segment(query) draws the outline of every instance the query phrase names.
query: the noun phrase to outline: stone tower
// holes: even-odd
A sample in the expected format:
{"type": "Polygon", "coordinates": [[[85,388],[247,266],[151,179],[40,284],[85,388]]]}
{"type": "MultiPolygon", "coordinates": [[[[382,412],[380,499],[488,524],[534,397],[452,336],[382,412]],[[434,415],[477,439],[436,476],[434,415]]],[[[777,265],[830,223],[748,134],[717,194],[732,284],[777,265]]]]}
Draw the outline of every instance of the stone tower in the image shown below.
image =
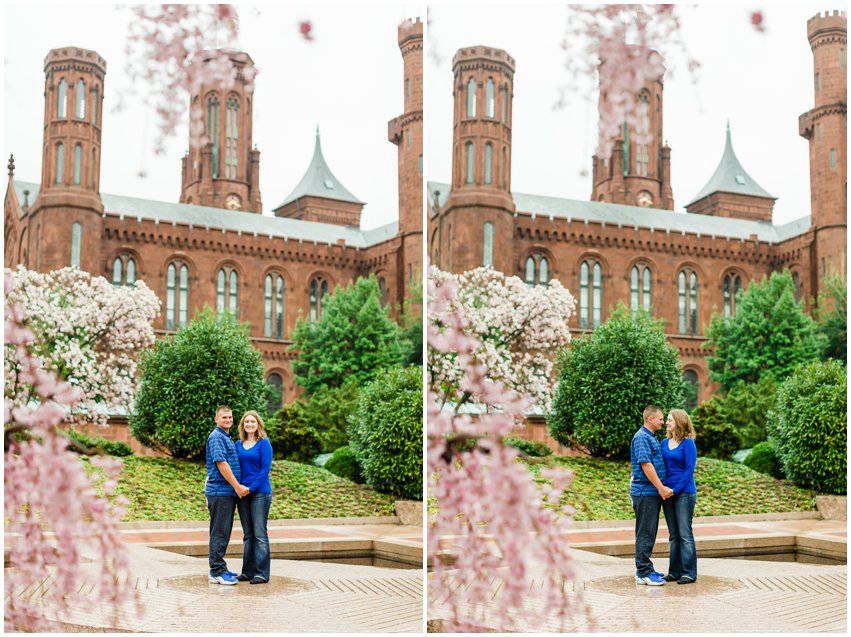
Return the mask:
{"type": "Polygon", "coordinates": [[[847,20],[845,11],[834,11],[815,15],[807,23],[807,34],[814,57],[814,107],[799,117],[799,134],[809,141],[811,204],[811,228],[814,234],[814,251],[811,262],[811,290],[823,291],[825,274],[844,271],[847,227],[847,164],[846,160],[847,138],[847,20]]]}
{"type": "Polygon", "coordinates": [[[453,58],[454,90],[453,161],[451,189],[447,201],[441,210],[440,267],[453,272],[465,271],[484,265],[489,265],[500,271],[513,274],[519,266],[513,262],[511,246],[515,206],[511,192],[511,146],[513,83],[516,61],[503,50],[484,46],[474,46],[459,50],[453,58]]]}
{"type": "Polygon", "coordinates": [[[388,122],[388,140],[398,147],[398,166],[399,230],[403,245],[400,253],[398,267],[401,298],[407,297],[412,283],[423,275],[422,250],[423,212],[423,25],[418,17],[415,21],[403,21],[398,28],[398,41],[403,60],[403,79],[404,113],[388,122]]]}
{"type": "Polygon", "coordinates": [[[190,111],[201,114],[203,129],[190,132],[190,150],[182,159],[182,185],[180,202],[206,206],[262,213],[259,183],[259,151],[252,146],[253,72],[253,62],[247,53],[228,50],[216,50],[197,53],[202,64],[217,64],[225,57],[236,68],[236,78],[232,87],[224,88],[216,84],[204,84],[190,98],[190,111]]]}
{"type": "MultiPolygon", "coordinates": [[[[674,205],[670,179],[670,149],[664,141],[663,128],[663,70],[658,76],[647,81],[637,94],[633,122],[625,119],[618,136],[614,141],[610,158],[592,157],[592,200],[672,210],[674,205]]],[[[659,54],[651,50],[650,55],[656,58],[654,64],[663,69],[659,54]]],[[[599,99],[601,107],[609,97],[601,89],[599,99]]],[[[604,73],[605,58],[600,65],[600,75],[604,73]]]]}
{"type": "Polygon", "coordinates": [[[100,250],[103,206],[99,193],[104,85],[106,62],[96,52],[76,47],[65,47],[51,50],[45,60],[45,100],[42,171],[40,191],[29,216],[28,250],[30,267],[43,272],[72,265],[93,273],[100,273],[101,259],[100,250]]]}

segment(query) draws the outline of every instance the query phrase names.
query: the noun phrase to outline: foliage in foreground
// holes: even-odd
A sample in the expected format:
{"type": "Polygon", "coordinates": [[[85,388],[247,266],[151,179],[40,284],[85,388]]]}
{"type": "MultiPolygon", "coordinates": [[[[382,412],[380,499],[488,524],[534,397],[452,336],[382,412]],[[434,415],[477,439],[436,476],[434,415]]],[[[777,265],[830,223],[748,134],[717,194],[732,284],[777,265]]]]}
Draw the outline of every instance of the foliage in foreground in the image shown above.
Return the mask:
{"type": "Polygon", "coordinates": [[[273,457],[280,459],[286,459],[296,462],[310,463],[322,450],[322,442],[317,431],[310,426],[305,420],[303,412],[303,403],[297,401],[286,404],[265,423],[267,434],[273,450],[273,457]]]}
{"type": "Polygon", "coordinates": [[[745,458],[743,464],[753,470],[773,477],[779,479],[783,479],[782,467],[773,446],[771,442],[766,440],[757,444],[745,458]]]}
{"type": "MultiPolygon", "coordinates": [[[[125,443],[120,441],[110,440],[100,437],[94,436],[89,436],[73,430],[70,430],[66,432],[70,438],[86,449],[86,454],[89,451],[101,451],[109,455],[119,457],[124,457],[134,455],[131,447],[125,443]]],[[[69,445],[69,450],[78,452],[82,451],[73,445],[69,445]]]]}
{"type": "Polygon", "coordinates": [[[228,315],[217,316],[206,307],[185,328],[156,342],[155,347],[144,356],[141,367],[142,379],[130,425],[133,436],[143,444],[176,457],[188,458],[203,455],[207,438],[213,427],[216,408],[223,404],[230,405],[236,423],[244,412],[251,409],[263,411],[266,405],[263,363],[261,353],[253,347],[247,333],[247,324],[242,324],[228,315]]]}
{"type": "Polygon", "coordinates": [[[700,404],[691,414],[696,433],[696,443],[699,456],[729,460],[736,451],[742,447],[742,441],[738,430],[725,419],[722,409],[722,400],[716,397],[712,398],[700,404]]]}
{"type": "Polygon", "coordinates": [[[591,333],[574,341],[571,347],[560,352],[558,359],[558,382],[548,418],[549,430],[554,439],[566,446],[583,446],[594,456],[622,458],[628,456],[630,443],[642,420],[642,412],[647,405],[654,404],[665,410],[683,407],[684,387],[677,349],[667,342],[661,323],[644,312],[632,314],[621,304],[607,321],[591,333]]]}
{"type": "Polygon", "coordinates": [[[349,446],[343,446],[334,451],[331,457],[325,463],[324,468],[334,474],[362,485],[365,481],[362,470],[354,453],[349,446]]]}

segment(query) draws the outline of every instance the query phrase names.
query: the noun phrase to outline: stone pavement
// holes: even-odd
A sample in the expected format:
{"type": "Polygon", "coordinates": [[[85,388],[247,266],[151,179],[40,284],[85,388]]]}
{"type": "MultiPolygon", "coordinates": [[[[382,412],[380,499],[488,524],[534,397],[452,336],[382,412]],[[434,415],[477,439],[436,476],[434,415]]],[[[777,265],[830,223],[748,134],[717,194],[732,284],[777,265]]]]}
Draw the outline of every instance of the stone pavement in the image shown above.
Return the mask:
{"type": "MultiPolygon", "coordinates": [[[[822,521],[816,513],[695,519],[694,527],[699,558],[697,583],[685,586],[672,583],[657,588],[634,584],[633,522],[578,523],[567,539],[576,562],[577,578],[565,587],[565,593],[577,607],[574,620],[565,627],[546,620],[539,591],[544,578],[536,577],[524,608],[517,613],[520,631],[530,632],[842,632],[847,631],[847,566],[838,564],[767,561],[787,551],[799,551],[799,559],[818,561],[846,560],[846,521],[822,521]],[[765,560],[707,556],[761,552],[765,560]]],[[[653,560],[656,571],[667,572],[667,534],[662,521],[653,560]]],[[[437,600],[429,616],[429,630],[441,630],[442,600],[437,600]]],[[[488,608],[500,604],[500,578],[491,581],[494,594],[488,608]]],[[[485,620],[480,627],[486,630],[500,630],[485,620]]]]}
{"type": "MultiPolygon", "coordinates": [[[[272,578],[267,585],[251,585],[244,581],[233,587],[208,583],[207,542],[206,523],[125,524],[123,531],[129,546],[132,569],[131,582],[145,611],[139,616],[130,602],[119,608],[87,608],[85,597],[93,588],[84,585],[71,602],[71,613],[62,617],[46,612],[66,632],[423,632],[423,611],[422,528],[388,523],[387,519],[355,519],[339,525],[333,520],[270,521],[269,529],[273,555],[320,557],[357,563],[338,563],[288,559],[272,559],[272,578]],[[397,563],[395,568],[362,564],[372,560],[356,557],[372,554],[375,564],[397,563]]],[[[241,565],[241,531],[235,527],[226,560],[230,570],[239,572],[241,565]]],[[[50,577],[39,585],[14,593],[37,601],[52,582],[50,577]]],[[[94,577],[96,565],[83,564],[82,569],[94,577]]]]}

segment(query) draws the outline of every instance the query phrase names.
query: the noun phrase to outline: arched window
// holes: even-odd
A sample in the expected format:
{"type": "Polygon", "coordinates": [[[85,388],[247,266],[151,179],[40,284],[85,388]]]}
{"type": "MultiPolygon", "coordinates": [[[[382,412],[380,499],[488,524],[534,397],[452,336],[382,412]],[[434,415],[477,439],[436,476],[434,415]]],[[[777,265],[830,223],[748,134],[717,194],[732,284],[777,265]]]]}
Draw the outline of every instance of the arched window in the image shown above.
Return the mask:
{"type": "Polygon", "coordinates": [[[186,325],[188,317],[188,300],[189,286],[188,265],[179,261],[171,262],[167,269],[166,309],[165,322],[167,330],[174,330],[175,326],[182,327],[186,325]]]}
{"type": "Polygon", "coordinates": [[[508,120],[508,88],[504,87],[501,91],[502,91],[502,111],[501,115],[503,124],[507,124],[508,120]]]}
{"type": "Polygon", "coordinates": [[[112,283],[116,286],[134,286],[136,279],[136,265],[135,260],[129,255],[125,253],[119,255],[114,259],[113,264],[112,283]]]}
{"type": "Polygon", "coordinates": [[[724,276],[722,287],[723,296],[724,316],[728,317],[736,313],[736,306],[738,295],[742,288],[742,279],[738,274],[730,273],[724,276]]]}
{"type": "Polygon", "coordinates": [[[238,130],[237,120],[238,108],[238,102],[236,98],[230,98],[227,103],[226,124],[226,177],[230,179],[237,179],[237,152],[238,130]]]}
{"type": "Polygon", "coordinates": [[[284,338],[284,299],[285,285],[283,276],[278,273],[270,273],[265,277],[264,288],[264,336],[280,339],[284,338]]]}
{"type": "Polygon", "coordinates": [[[495,114],[495,97],[494,82],[492,78],[488,78],[486,82],[485,105],[485,116],[488,118],[494,118],[495,114]]]}
{"type": "Polygon", "coordinates": [[[383,308],[386,304],[387,300],[386,291],[387,293],[386,286],[386,281],[384,277],[380,277],[378,281],[379,288],[380,294],[380,301],[383,308]]]}
{"type": "Polygon", "coordinates": [[[283,381],[281,375],[273,372],[266,377],[266,384],[274,387],[274,397],[271,397],[267,405],[267,410],[270,415],[281,409],[283,402],[283,381]]]}
{"type": "Polygon", "coordinates": [[[539,263],[539,277],[538,275],[539,284],[544,285],[548,284],[549,280],[549,268],[548,261],[545,256],[541,256],[539,263]]]}
{"type": "Polygon", "coordinates": [[[82,145],[79,143],[75,144],[74,153],[73,180],[74,185],[81,185],[81,174],[82,152],[82,145]]]}
{"type": "Polygon", "coordinates": [[[678,332],[681,334],[697,335],[698,299],[698,278],[696,272],[687,268],[680,271],[678,275],[678,332]]]}
{"type": "Polygon", "coordinates": [[[507,188],[506,178],[507,162],[507,152],[505,147],[503,147],[502,150],[501,176],[501,184],[503,188],[507,188]]]}
{"type": "Polygon", "coordinates": [[[494,227],[492,222],[489,221],[484,223],[483,232],[483,266],[493,267],[493,251],[494,231],[494,227]]]}
{"type": "Polygon", "coordinates": [[[81,258],[82,223],[78,222],[73,222],[71,229],[71,251],[70,266],[80,268],[81,258]]]}
{"type": "Polygon", "coordinates": [[[540,285],[547,285],[549,281],[549,264],[546,256],[539,252],[533,252],[526,260],[524,266],[524,280],[529,286],[540,285]]]}
{"type": "Polygon", "coordinates": [[[57,118],[67,118],[67,86],[66,81],[63,77],[59,82],[57,93],[57,118]]]}
{"type": "Polygon", "coordinates": [[[96,172],[97,174],[96,165],[97,167],[96,160],[96,149],[93,148],[92,150],[90,170],[91,178],[91,185],[92,189],[96,189],[96,172]]]}
{"type": "Polygon", "coordinates": [[[207,138],[213,144],[212,153],[212,178],[218,178],[218,159],[219,155],[218,124],[219,101],[215,95],[208,98],[207,105],[206,134],[207,138]]]}
{"type": "Polygon", "coordinates": [[[693,409],[698,405],[700,400],[699,391],[699,381],[697,373],[694,370],[688,369],[683,372],[683,379],[686,383],[685,409],[690,412],[693,409]]]}
{"type": "Polygon", "coordinates": [[[85,84],[83,80],[79,78],[77,85],[75,95],[76,106],[75,107],[75,118],[80,119],[85,119],[85,106],[86,102],[85,97],[85,84]]]}
{"type": "Polygon", "coordinates": [[[125,281],[127,286],[134,286],[136,281],[136,261],[132,258],[128,258],[127,262],[126,273],[126,279],[125,281]]]}
{"type": "Polygon", "coordinates": [[[96,125],[98,124],[98,110],[99,94],[99,90],[96,85],[92,90],[93,95],[92,110],[92,123],[96,125]]]}
{"type": "Polygon", "coordinates": [[[580,303],[579,314],[580,328],[584,329],[597,327],[601,324],[602,312],[602,269],[600,263],[593,259],[586,259],[580,265],[580,303]]]}
{"type": "Polygon", "coordinates": [[[486,143],[485,148],[484,184],[488,185],[492,184],[492,159],[493,151],[491,143],[486,143]]]}
{"type": "Polygon", "coordinates": [[[231,266],[225,266],[220,268],[217,274],[216,291],[216,308],[218,313],[222,313],[226,310],[233,315],[238,315],[238,274],[235,268],[231,266]]]}
{"type": "Polygon", "coordinates": [[[524,279],[527,285],[534,286],[535,284],[535,262],[533,256],[528,256],[525,262],[525,268],[524,279]]]}
{"type": "Polygon", "coordinates": [[[475,79],[471,77],[468,82],[467,86],[466,105],[466,113],[467,117],[476,117],[476,83],[475,79]]]}
{"type": "Polygon", "coordinates": [[[284,305],[285,285],[283,277],[279,275],[275,282],[275,337],[279,339],[284,339],[284,305]]]}
{"type": "Polygon", "coordinates": [[[61,142],[56,145],[56,175],[55,184],[63,184],[64,160],[64,146],[61,142]]]}
{"type": "Polygon", "coordinates": [[[652,274],[649,266],[645,264],[639,264],[632,267],[630,273],[630,308],[633,313],[637,312],[640,308],[650,313],[652,306],[652,274]]]}
{"type": "Polygon", "coordinates": [[[642,143],[636,144],[636,172],[638,175],[647,176],[649,165],[649,141],[647,138],[650,132],[649,123],[649,95],[643,94],[639,96],[638,113],[638,120],[637,129],[640,136],[644,138],[642,143]]]}
{"type": "Polygon", "coordinates": [[[800,301],[800,278],[798,272],[793,272],[792,276],[793,280],[795,301],[798,302],[800,301]]]}
{"type": "Polygon", "coordinates": [[[467,184],[472,184],[474,177],[474,148],[472,142],[468,142],[466,145],[466,176],[465,180],[467,184]]]}
{"type": "Polygon", "coordinates": [[[309,285],[309,321],[314,322],[321,320],[322,305],[328,293],[328,285],[327,281],[320,277],[313,278],[309,285]]]}

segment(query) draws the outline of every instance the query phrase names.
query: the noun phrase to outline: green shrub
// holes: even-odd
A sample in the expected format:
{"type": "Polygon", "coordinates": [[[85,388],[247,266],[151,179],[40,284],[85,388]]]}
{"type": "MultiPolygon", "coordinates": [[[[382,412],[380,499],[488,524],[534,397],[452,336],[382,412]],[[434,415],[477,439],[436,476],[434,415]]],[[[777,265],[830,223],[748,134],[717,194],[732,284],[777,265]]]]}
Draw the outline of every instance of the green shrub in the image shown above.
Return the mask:
{"type": "Polygon", "coordinates": [[[331,457],[325,463],[324,468],[334,474],[360,484],[364,483],[364,479],[363,472],[354,453],[349,446],[342,446],[335,450],[331,457]]]}
{"type": "Polygon", "coordinates": [[[190,323],[175,334],[157,341],[152,349],[143,354],[141,364],[141,382],[135,401],[135,411],[130,417],[130,425],[134,437],[144,445],[164,452],[175,457],[203,457],[207,438],[215,426],[214,418],[217,407],[223,404],[230,405],[236,422],[246,410],[265,411],[266,401],[261,352],[253,347],[247,333],[248,324],[241,324],[228,315],[217,316],[208,308],[203,308],[190,323]]]}
{"type": "Polygon", "coordinates": [[[699,456],[729,460],[736,451],[741,448],[741,438],[736,428],[724,419],[721,400],[714,397],[702,403],[692,412],[691,416],[696,432],[696,443],[699,456]]]}
{"type": "Polygon", "coordinates": [[[305,422],[319,434],[322,446],[322,452],[331,452],[340,447],[347,444],[347,418],[355,409],[360,388],[356,378],[349,378],[339,387],[320,387],[310,396],[305,398],[302,404],[301,414],[305,422]]]}
{"type": "Polygon", "coordinates": [[[768,438],[765,425],[768,410],[773,407],[776,397],[776,384],[771,374],[765,374],[755,383],[738,382],[730,391],[720,405],[723,419],[730,424],[740,433],[742,448],[751,448],[768,438]]]}
{"type": "Polygon", "coordinates": [[[532,441],[524,439],[507,436],[503,438],[503,442],[518,449],[529,456],[539,457],[543,457],[553,454],[550,448],[544,441],[532,441]]]}
{"type": "Polygon", "coordinates": [[[799,485],[830,493],[845,494],[847,487],[847,382],[845,365],[833,359],[800,365],[778,389],[777,403],[768,416],[769,439],[776,450],[785,476],[799,485]]]}
{"type": "MultiPolygon", "coordinates": [[[[109,455],[119,457],[125,457],[135,455],[130,446],[123,442],[108,440],[101,437],[92,436],[88,436],[74,430],[67,430],[67,435],[85,448],[96,450],[98,449],[109,455]]],[[[75,452],[80,452],[77,448],[69,444],[68,449],[75,452]]]]}
{"type": "Polygon", "coordinates": [[[350,446],[363,470],[365,481],[379,491],[417,500],[422,499],[422,453],[423,425],[422,402],[422,368],[417,365],[405,368],[395,367],[383,371],[361,390],[356,409],[349,421],[349,434],[350,446]]]}
{"type": "Polygon", "coordinates": [[[574,341],[570,347],[560,352],[557,359],[557,384],[548,418],[549,430],[554,439],[566,446],[583,445],[594,457],[628,458],[631,439],[642,422],[642,412],[647,405],[655,404],[665,409],[683,407],[684,387],[677,349],[667,342],[661,322],[640,311],[634,315],[621,304],[607,321],[591,333],[574,341]]]}
{"type": "Polygon", "coordinates": [[[782,471],[781,465],[776,453],[772,445],[769,441],[763,441],[756,445],[742,463],[755,471],[780,479],[784,477],[782,471]]]}
{"type": "Polygon", "coordinates": [[[273,457],[304,463],[311,463],[316,455],[322,452],[322,442],[318,433],[305,421],[303,413],[303,404],[298,401],[284,405],[266,424],[266,431],[273,449],[273,457]]]}

